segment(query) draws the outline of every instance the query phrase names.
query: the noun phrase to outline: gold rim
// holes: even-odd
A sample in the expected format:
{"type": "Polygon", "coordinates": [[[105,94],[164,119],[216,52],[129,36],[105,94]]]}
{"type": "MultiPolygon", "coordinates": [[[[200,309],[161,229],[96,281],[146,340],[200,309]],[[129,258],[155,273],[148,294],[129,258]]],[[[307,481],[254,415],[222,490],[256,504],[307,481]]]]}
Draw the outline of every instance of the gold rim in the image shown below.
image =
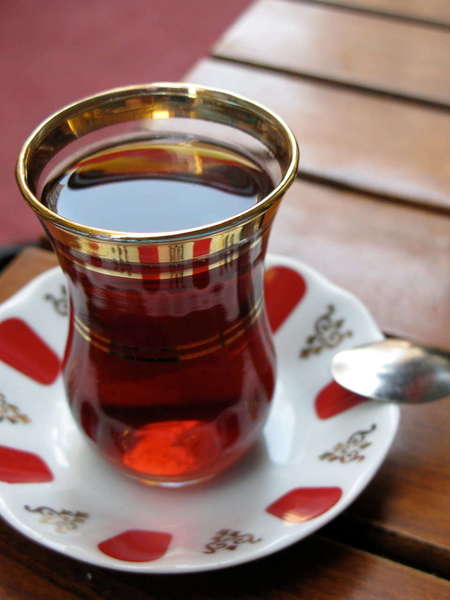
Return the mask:
{"type": "Polygon", "coordinates": [[[280,199],[296,177],[299,158],[298,146],[293,133],[280,117],[265,107],[242,96],[216,88],[205,87],[187,83],[162,83],[116,88],[88,97],[67,106],[50,116],[35,129],[25,142],[19,153],[16,170],[16,178],[22,194],[32,208],[42,219],[70,232],[105,241],[119,241],[123,243],[162,242],[179,241],[202,237],[230,229],[254,219],[263,214],[280,199]],[[142,118],[151,117],[165,97],[171,97],[174,103],[186,101],[186,107],[181,105],[173,115],[198,118],[206,115],[216,117],[212,121],[234,126],[257,138],[270,149],[283,168],[283,174],[281,180],[271,193],[247,210],[227,219],[196,228],[153,233],[115,231],[85,226],[62,217],[43,205],[34,193],[34,186],[46,165],[57,152],[71,142],[94,130],[113,124],[132,120],[134,114],[142,118]],[[232,111],[239,114],[241,119],[238,124],[232,118],[232,111]]]}

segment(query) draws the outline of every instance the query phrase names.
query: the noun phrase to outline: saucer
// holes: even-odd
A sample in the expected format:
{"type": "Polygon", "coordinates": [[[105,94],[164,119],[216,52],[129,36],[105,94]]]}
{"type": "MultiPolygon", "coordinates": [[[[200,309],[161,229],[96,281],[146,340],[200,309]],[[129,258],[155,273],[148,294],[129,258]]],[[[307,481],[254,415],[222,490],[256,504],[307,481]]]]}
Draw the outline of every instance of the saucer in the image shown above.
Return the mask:
{"type": "Polygon", "coordinates": [[[98,456],[75,426],[67,406],[59,367],[68,327],[64,277],[58,267],[39,276],[0,307],[0,505],[3,519],[26,536],[65,555],[103,567],[140,573],[182,573],[224,568],[268,555],[296,542],[317,530],[343,511],[367,485],[383,461],[395,435],[400,414],[397,405],[373,403],[346,391],[331,380],[330,362],[335,350],[382,338],[379,330],[363,305],[350,294],[333,285],[310,267],[286,257],[268,256],[266,271],[266,302],[278,356],[278,378],[271,412],[260,441],[239,464],[215,480],[193,487],[174,489],[145,487],[115,471],[98,456]]]}

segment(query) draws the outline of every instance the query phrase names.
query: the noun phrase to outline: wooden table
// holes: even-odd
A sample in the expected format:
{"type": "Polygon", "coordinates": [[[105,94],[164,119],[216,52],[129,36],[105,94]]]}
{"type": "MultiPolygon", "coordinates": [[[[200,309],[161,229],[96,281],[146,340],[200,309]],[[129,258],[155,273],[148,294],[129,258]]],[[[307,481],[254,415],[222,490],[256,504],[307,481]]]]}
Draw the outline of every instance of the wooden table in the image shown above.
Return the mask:
{"type": "MultiPolygon", "coordinates": [[[[282,115],[298,136],[302,152],[301,173],[280,210],[271,240],[271,250],[306,261],[339,285],[355,293],[368,306],[386,333],[406,336],[450,351],[450,7],[448,0],[341,0],[317,2],[269,0],[255,3],[213,49],[212,54],[188,74],[185,80],[227,88],[257,99],[282,115]]],[[[450,403],[446,401],[425,406],[404,408],[397,441],[378,474],[358,500],[332,524],[306,540],[265,559],[225,571],[185,576],[140,576],[108,571],[82,564],[38,546],[3,524],[0,530],[1,563],[0,598],[9,599],[133,598],[258,599],[445,599],[450,598],[450,445],[449,441],[450,403]]],[[[0,299],[4,299],[36,274],[54,264],[53,254],[32,248],[18,257],[1,276],[0,299]]]]}

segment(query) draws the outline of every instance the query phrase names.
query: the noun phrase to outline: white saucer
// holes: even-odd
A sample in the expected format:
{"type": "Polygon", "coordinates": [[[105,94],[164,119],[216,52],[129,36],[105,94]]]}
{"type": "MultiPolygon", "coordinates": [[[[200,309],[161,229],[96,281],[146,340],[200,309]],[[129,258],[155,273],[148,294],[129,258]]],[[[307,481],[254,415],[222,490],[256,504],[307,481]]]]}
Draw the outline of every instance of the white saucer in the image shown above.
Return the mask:
{"type": "MultiPolygon", "coordinates": [[[[171,490],[145,487],[120,475],[97,456],[79,432],[68,411],[60,375],[52,384],[40,383],[4,362],[0,363],[0,437],[3,450],[3,479],[0,483],[1,513],[7,522],[28,537],[70,557],[108,568],[145,573],[181,573],[223,568],[262,557],[303,539],[342,512],[368,484],[386,455],[397,429],[399,417],[398,406],[358,401],[332,384],[329,367],[334,347],[343,348],[381,338],[381,334],[361,303],[303,264],[281,257],[268,257],[267,266],[276,277],[266,293],[277,292],[281,307],[273,295],[268,302],[277,331],[275,337],[278,356],[278,382],[270,417],[261,441],[245,460],[218,479],[197,487],[171,490]],[[15,468],[24,470],[27,483],[4,481],[18,479],[15,468]],[[289,297],[299,296],[289,309],[289,297]],[[292,278],[301,283],[297,293],[292,278]]],[[[66,335],[62,274],[58,268],[45,272],[0,307],[0,326],[9,319],[21,319],[61,357],[66,335]]],[[[29,346],[22,348],[25,357],[29,346]]]]}

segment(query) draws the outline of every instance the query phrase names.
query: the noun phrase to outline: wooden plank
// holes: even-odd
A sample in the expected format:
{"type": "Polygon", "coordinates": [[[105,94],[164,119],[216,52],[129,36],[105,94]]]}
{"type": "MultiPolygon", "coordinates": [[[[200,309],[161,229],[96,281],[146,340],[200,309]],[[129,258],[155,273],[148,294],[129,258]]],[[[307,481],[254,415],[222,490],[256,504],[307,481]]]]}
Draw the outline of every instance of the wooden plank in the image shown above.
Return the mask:
{"type": "Polygon", "coordinates": [[[226,34],[213,51],[215,56],[259,65],[289,72],[362,87],[450,106],[450,32],[443,30],[338,9],[332,7],[279,0],[265,0],[253,4],[226,34]]]}
{"type": "Polygon", "coordinates": [[[319,4],[332,5],[365,10],[372,12],[403,18],[407,18],[430,23],[450,26],[450,4],[448,0],[322,0],[310,0],[319,4]]]}
{"type": "Polygon", "coordinates": [[[274,224],[270,245],[271,251],[298,258],[315,267],[333,281],[357,295],[368,307],[384,331],[441,347],[450,351],[450,218],[419,209],[299,180],[295,182],[283,201],[274,224]]]}
{"type": "Polygon", "coordinates": [[[119,581],[110,576],[110,571],[94,567],[88,564],[65,557],[31,541],[17,532],[4,522],[0,521],[0,594],[1,600],[70,600],[75,599],[92,600],[133,598],[133,600],[145,600],[153,597],[119,581]]]}
{"type": "Polygon", "coordinates": [[[76,600],[80,598],[78,595],[66,591],[55,585],[45,578],[39,577],[32,568],[31,564],[28,566],[17,563],[3,555],[0,560],[1,569],[0,586],[0,599],[5,600],[76,600]]]}
{"type": "Polygon", "coordinates": [[[421,538],[415,538],[384,526],[371,520],[360,517],[353,510],[349,509],[334,520],[324,528],[323,533],[326,537],[345,544],[389,559],[422,571],[430,573],[448,580],[450,571],[450,554],[448,546],[440,546],[429,542],[421,538]]]}
{"type": "Polygon", "coordinates": [[[261,102],[281,115],[291,127],[299,140],[301,151],[300,167],[303,172],[363,190],[367,190],[402,200],[417,202],[450,210],[450,184],[448,155],[450,157],[450,120],[446,112],[408,104],[314,82],[301,80],[290,76],[217,60],[209,59],[201,62],[184,79],[188,81],[229,89],[261,102]]]}
{"type": "MultiPolygon", "coordinates": [[[[349,600],[421,600],[428,598],[435,600],[447,600],[450,593],[450,583],[370,554],[349,548],[318,536],[312,536],[287,549],[253,563],[225,570],[188,576],[164,576],[151,579],[154,597],[176,599],[182,597],[183,584],[191,590],[192,600],[228,600],[232,598],[250,600],[303,600],[309,598],[316,600],[344,599],[349,600]]],[[[149,589],[150,578],[142,577],[137,582],[142,590],[149,589]]]]}
{"type": "MultiPolygon", "coordinates": [[[[12,559],[24,565],[33,565],[33,577],[30,569],[15,572],[24,578],[16,587],[44,586],[49,581],[67,590],[67,595],[48,597],[65,599],[74,597],[95,600],[102,598],[132,598],[136,600],[176,599],[185,597],[188,589],[190,600],[227,600],[231,598],[250,600],[292,600],[308,598],[327,600],[338,598],[349,600],[405,600],[422,600],[427,597],[436,600],[447,600],[450,592],[450,584],[446,581],[376,556],[315,536],[309,538],[269,557],[230,569],[187,575],[161,575],[157,577],[109,571],[88,565],[57,554],[24,538],[6,525],[0,523],[0,569],[8,568],[12,559]]],[[[6,600],[25,600],[25,596],[12,592],[6,600]]]]}
{"type": "Polygon", "coordinates": [[[392,533],[421,540],[437,548],[441,548],[447,557],[447,575],[450,575],[450,516],[448,502],[450,496],[448,423],[450,419],[450,401],[442,401],[423,405],[402,407],[400,429],[393,447],[380,471],[370,486],[352,506],[351,512],[380,526],[392,533]]]}
{"type": "Polygon", "coordinates": [[[17,291],[33,278],[48,269],[56,266],[57,262],[56,256],[51,252],[34,247],[30,247],[22,251],[4,270],[1,274],[0,279],[1,283],[0,288],[0,302],[4,301],[10,296],[17,291]]]}

